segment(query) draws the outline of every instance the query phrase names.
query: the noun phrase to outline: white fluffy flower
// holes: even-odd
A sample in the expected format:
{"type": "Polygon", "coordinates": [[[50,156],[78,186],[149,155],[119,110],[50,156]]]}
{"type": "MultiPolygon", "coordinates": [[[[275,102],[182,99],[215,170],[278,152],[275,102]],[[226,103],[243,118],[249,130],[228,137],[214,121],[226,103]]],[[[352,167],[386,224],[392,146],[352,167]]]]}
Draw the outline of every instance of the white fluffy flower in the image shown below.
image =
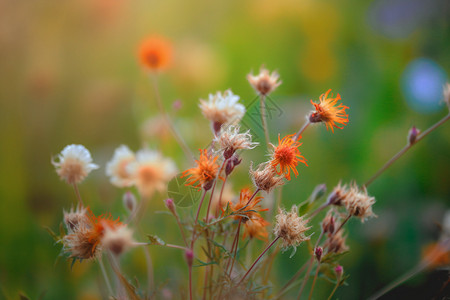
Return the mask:
{"type": "Polygon", "coordinates": [[[128,171],[127,166],[131,163],[135,161],[135,156],[133,152],[125,145],[121,145],[120,147],[115,150],[113,157],[106,165],[106,175],[110,177],[110,180],[112,184],[118,187],[127,187],[133,185],[133,179],[131,175],[128,171]]]}
{"type": "Polygon", "coordinates": [[[53,161],[52,159],[52,164],[55,166],[57,174],[64,180],[69,184],[80,183],[92,170],[100,168],[99,166],[92,163],[92,158],[90,153],[84,146],[80,145],[76,145],[72,144],[65,147],[62,151],[58,156],[59,162],[53,161]]]}
{"type": "Polygon", "coordinates": [[[221,151],[223,151],[225,158],[229,158],[233,155],[235,151],[245,149],[252,149],[256,147],[259,143],[256,142],[252,142],[252,137],[249,130],[243,133],[239,133],[241,127],[232,125],[225,128],[223,126],[220,132],[215,138],[214,141],[218,143],[221,151]]]}
{"type": "Polygon", "coordinates": [[[239,100],[239,96],[233,94],[231,90],[227,90],[222,94],[220,91],[215,94],[209,94],[209,98],[208,101],[200,99],[200,104],[199,106],[204,116],[213,123],[215,132],[217,132],[220,130],[220,126],[224,124],[235,124],[239,122],[245,113],[245,106],[238,102],[239,100]]]}
{"type": "Polygon", "coordinates": [[[119,255],[126,251],[130,248],[136,244],[133,238],[133,233],[127,226],[123,225],[113,229],[108,227],[106,227],[101,241],[103,249],[107,249],[116,255],[119,255]]]}
{"type": "Polygon", "coordinates": [[[134,183],[137,187],[141,195],[145,197],[150,197],[155,190],[162,192],[166,187],[169,180],[177,174],[177,169],[174,163],[171,159],[163,157],[158,151],[144,149],[136,152],[136,160],[128,165],[127,169],[134,179],[134,183]]]}

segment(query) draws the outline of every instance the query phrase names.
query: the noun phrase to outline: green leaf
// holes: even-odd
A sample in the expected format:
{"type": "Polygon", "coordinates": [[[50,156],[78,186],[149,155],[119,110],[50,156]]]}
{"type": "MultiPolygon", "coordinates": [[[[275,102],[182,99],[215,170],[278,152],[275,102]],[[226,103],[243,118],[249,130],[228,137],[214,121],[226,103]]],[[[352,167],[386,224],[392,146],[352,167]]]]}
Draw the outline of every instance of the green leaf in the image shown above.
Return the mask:
{"type": "Polygon", "coordinates": [[[157,236],[155,235],[147,235],[147,236],[149,240],[151,245],[159,245],[163,246],[167,244],[157,236]]]}
{"type": "Polygon", "coordinates": [[[343,256],[349,252],[350,251],[343,251],[345,252],[336,253],[332,252],[328,253],[321,259],[321,263],[327,263],[331,264],[336,262],[343,256]]]}
{"type": "Polygon", "coordinates": [[[215,265],[219,264],[215,261],[208,262],[204,262],[198,259],[195,259],[201,264],[195,265],[192,266],[195,267],[199,267],[211,265],[215,264],[215,265]]]}
{"type": "Polygon", "coordinates": [[[58,242],[60,240],[59,236],[57,236],[55,232],[49,227],[48,226],[44,226],[44,228],[52,237],[55,241],[56,242],[58,242]]]}

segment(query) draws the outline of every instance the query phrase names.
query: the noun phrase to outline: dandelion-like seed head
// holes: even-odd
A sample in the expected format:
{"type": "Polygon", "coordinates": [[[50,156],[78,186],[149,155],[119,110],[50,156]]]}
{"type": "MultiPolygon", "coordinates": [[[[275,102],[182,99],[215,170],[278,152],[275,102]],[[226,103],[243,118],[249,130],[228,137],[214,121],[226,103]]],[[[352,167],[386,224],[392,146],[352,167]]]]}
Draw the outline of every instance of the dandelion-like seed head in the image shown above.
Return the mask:
{"type": "Polygon", "coordinates": [[[348,251],[348,247],[345,243],[346,237],[343,237],[343,231],[341,228],[341,230],[333,234],[329,235],[327,240],[326,242],[327,252],[329,253],[333,252],[334,253],[339,253],[343,252],[348,251]]]}
{"type": "Polygon", "coordinates": [[[102,248],[107,249],[116,255],[119,255],[125,252],[136,244],[133,238],[133,233],[127,226],[123,225],[121,226],[117,226],[116,228],[112,228],[106,227],[103,236],[101,240],[102,248]]]}
{"type": "Polygon", "coordinates": [[[284,248],[291,247],[297,247],[301,242],[311,239],[305,235],[305,232],[312,227],[307,227],[308,219],[303,219],[303,217],[299,217],[297,211],[297,207],[293,206],[290,212],[286,212],[285,210],[279,209],[279,213],[276,217],[276,225],[274,231],[275,236],[282,238],[284,248]]]}
{"type": "Polygon", "coordinates": [[[208,100],[200,99],[200,104],[199,106],[203,114],[207,119],[211,121],[215,133],[219,132],[222,125],[230,125],[237,124],[241,120],[245,113],[245,106],[238,102],[239,100],[239,96],[233,94],[230,90],[226,90],[224,93],[218,92],[215,94],[210,94],[208,100]]]}
{"type": "Polygon", "coordinates": [[[290,173],[292,171],[296,177],[299,174],[296,168],[299,162],[303,163],[307,165],[305,158],[301,154],[298,148],[302,143],[293,140],[294,134],[286,136],[282,139],[278,135],[278,146],[271,145],[274,149],[270,163],[278,175],[284,174],[285,178],[288,180],[292,179],[290,173]]]}
{"type": "Polygon", "coordinates": [[[311,102],[315,108],[315,110],[310,116],[309,120],[313,123],[324,122],[327,128],[327,130],[330,129],[334,132],[334,128],[344,129],[336,125],[336,123],[343,125],[347,125],[348,121],[348,116],[344,110],[350,108],[341,104],[336,107],[337,101],[342,100],[339,94],[334,98],[328,96],[332,89],[329,89],[326,93],[321,95],[319,99],[319,103],[314,103],[311,99],[311,102]]]}
{"type": "Polygon", "coordinates": [[[251,73],[247,75],[247,79],[252,87],[256,90],[255,91],[261,95],[267,95],[274,91],[282,82],[279,79],[279,75],[275,70],[270,74],[268,70],[263,67],[261,67],[259,74],[255,76],[251,73]]]}
{"type": "Polygon", "coordinates": [[[162,192],[166,189],[168,181],[178,172],[174,162],[170,159],[162,156],[160,152],[148,149],[144,149],[136,152],[136,161],[129,164],[127,170],[132,176],[140,194],[144,197],[149,197],[156,191],[162,192]]]}
{"type": "Polygon", "coordinates": [[[181,178],[188,177],[186,181],[186,185],[191,185],[195,187],[200,189],[201,186],[208,186],[215,178],[219,170],[219,166],[217,162],[218,157],[213,155],[209,153],[207,149],[200,149],[200,156],[199,160],[196,160],[197,167],[192,168],[187,170],[183,172],[181,178]]]}
{"type": "Polygon", "coordinates": [[[172,47],[169,41],[162,37],[154,36],[144,40],[141,44],[139,48],[139,59],[141,64],[147,69],[151,71],[159,71],[165,69],[170,65],[172,58],[172,47]]]}
{"type": "Polygon", "coordinates": [[[100,168],[99,166],[92,163],[92,158],[90,153],[84,146],[80,145],[76,145],[72,144],[65,147],[62,151],[58,156],[59,161],[52,160],[52,163],[55,167],[57,173],[61,179],[66,181],[69,184],[73,184],[80,183],[92,170],[100,168]]]}
{"type": "Polygon", "coordinates": [[[359,217],[363,223],[367,218],[372,217],[376,217],[372,210],[372,207],[375,202],[375,198],[368,195],[367,190],[365,189],[361,191],[358,187],[356,183],[353,183],[348,191],[345,196],[344,205],[351,216],[359,217]]]}
{"type": "Polygon", "coordinates": [[[113,157],[106,165],[106,175],[110,177],[110,182],[114,185],[121,188],[126,187],[132,186],[134,182],[133,176],[129,173],[128,166],[131,163],[135,161],[135,155],[126,145],[122,145],[115,150],[113,157]]]}
{"type": "Polygon", "coordinates": [[[226,127],[222,126],[220,133],[215,137],[214,141],[218,143],[223,154],[226,160],[227,159],[231,158],[235,151],[240,150],[254,149],[259,143],[252,141],[252,137],[249,130],[243,133],[239,133],[241,127],[231,125],[226,127]]]}
{"type": "Polygon", "coordinates": [[[275,169],[271,165],[267,163],[263,163],[258,166],[254,171],[251,164],[249,172],[253,183],[259,189],[269,193],[275,188],[284,184],[283,177],[277,176],[275,169]]]}
{"type": "Polygon", "coordinates": [[[260,217],[253,219],[249,219],[248,221],[244,223],[245,227],[243,238],[246,238],[247,236],[251,239],[256,238],[265,241],[267,241],[268,235],[267,228],[265,228],[271,224],[265,220],[261,217],[260,217]]]}

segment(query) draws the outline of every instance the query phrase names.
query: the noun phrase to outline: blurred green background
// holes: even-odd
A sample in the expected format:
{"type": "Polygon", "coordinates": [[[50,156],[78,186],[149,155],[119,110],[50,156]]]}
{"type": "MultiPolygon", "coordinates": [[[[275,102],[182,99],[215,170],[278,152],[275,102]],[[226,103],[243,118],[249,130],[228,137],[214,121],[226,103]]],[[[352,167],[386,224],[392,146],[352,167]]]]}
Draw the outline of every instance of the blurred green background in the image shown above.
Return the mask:
{"type": "MultiPolygon", "coordinates": [[[[149,78],[139,65],[136,57],[139,41],[151,34],[164,35],[172,41],[175,55],[172,67],[159,78],[162,98],[192,150],[205,147],[211,137],[207,122],[200,114],[197,101],[214,92],[231,88],[247,106],[255,96],[245,77],[250,71],[257,72],[262,64],[280,73],[283,83],[272,95],[274,105],[280,108],[269,119],[271,138],[295,132],[303,123],[306,115],[312,108],[310,102],[330,88],[341,94],[344,104],[349,106],[349,125],[333,134],[322,126],[310,127],[303,136],[301,150],[310,167],[300,167],[300,175],[284,188],[283,205],[289,207],[306,199],[317,184],[326,183],[330,191],[340,180],[347,182],[354,179],[361,184],[406,143],[406,135],[412,124],[424,130],[448,113],[440,92],[450,69],[450,9],[448,0],[392,0],[359,1],[291,0],[168,1],[84,0],[36,0],[32,1],[0,0],[0,141],[0,288],[4,298],[17,299],[19,290],[34,299],[46,290],[45,299],[101,299],[102,280],[96,263],[84,262],[70,269],[70,263],[62,260],[55,264],[59,249],[43,226],[58,229],[63,209],[69,209],[75,196],[71,188],[59,180],[49,160],[69,143],[85,144],[102,168],[92,173],[80,188],[86,202],[97,212],[112,211],[114,216],[125,215],[121,200],[123,192],[109,184],[104,167],[118,145],[125,144],[136,151],[145,143],[174,158],[180,171],[190,167],[176,143],[168,133],[151,130],[157,125],[142,126],[147,119],[158,115],[149,78]],[[183,107],[176,110],[171,107],[179,99],[183,107]]],[[[343,260],[344,270],[350,274],[349,286],[340,288],[336,295],[341,299],[360,299],[365,298],[415,265],[420,259],[423,246],[438,239],[438,225],[450,203],[450,124],[446,124],[416,146],[372,185],[368,192],[378,199],[373,211],[379,216],[363,224],[353,219],[349,224],[348,243],[352,252],[343,260]]],[[[169,286],[186,282],[186,271],[181,253],[160,248],[150,248],[155,264],[156,284],[163,285],[170,278],[169,286]]],[[[154,197],[145,222],[145,232],[156,234],[168,241],[180,241],[172,218],[155,212],[163,209],[164,194],[154,197]]],[[[305,260],[305,246],[290,260],[288,251],[275,260],[275,287],[284,284],[305,260]]],[[[234,182],[235,192],[248,181],[247,170],[251,159],[257,164],[265,159],[264,145],[246,155],[234,182]]],[[[139,248],[124,257],[124,270],[145,280],[144,256],[139,248]]],[[[432,274],[424,273],[406,284],[411,290],[424,285],[432,274]]],[[[327,296],[333,285],[320,280],[316,291],[318,300],[327,296]]],[[[247,117],[245,124],[253,126],[247,117]]]]}

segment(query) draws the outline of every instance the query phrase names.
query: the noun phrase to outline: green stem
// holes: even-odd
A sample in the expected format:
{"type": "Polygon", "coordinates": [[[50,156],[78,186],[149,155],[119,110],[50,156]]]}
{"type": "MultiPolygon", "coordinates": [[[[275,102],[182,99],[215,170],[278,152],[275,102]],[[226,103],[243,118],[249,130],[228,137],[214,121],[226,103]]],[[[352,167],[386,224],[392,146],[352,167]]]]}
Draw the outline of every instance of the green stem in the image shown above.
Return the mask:
{"type": "Polygon", "coordinates": [[[332,297],[336,291],[340,284],[340,278],[338,278],[337,281],[336,285],[335,285],[333,290],[332,291],[330,295],[327,299],[327,300],[331,300],[332,298],[332,297]]]}
{"type": "Polygon", "coordinates": [[[308,300],[311,300],[313,292],[315,285],[318,275],[320,267],[320,262],[318,262],[315,274],[312,285],[310,291],[309,295],[308,300]]]}
{"type": "Polygon", "coordinates": [[[110,295],[110,296],[114,296],[114,295],[110,281],[105,268],[104,264],[102,260],[102,257],[99,257],[98,260],[101,271],[107,286],[108,291],[110,295]]]}
{"type": "Polygon", "coordinates": [[[297,297],[298,300],[300,299],[305,286],[309,278],[309,275],[311,271],[313,265],[314,257],[313,255],[308,262],[308,268],[302,283],[299,293],[297,297]]]}
{"type": "Polygon", "coordinates": [[[261,94],[260,97],[260,111],[261,121],[263,128],[264,131],[267,148],[269,148],[270,142],[269,134],[266,117],[266,113],[265,96],[261,94]]]}

